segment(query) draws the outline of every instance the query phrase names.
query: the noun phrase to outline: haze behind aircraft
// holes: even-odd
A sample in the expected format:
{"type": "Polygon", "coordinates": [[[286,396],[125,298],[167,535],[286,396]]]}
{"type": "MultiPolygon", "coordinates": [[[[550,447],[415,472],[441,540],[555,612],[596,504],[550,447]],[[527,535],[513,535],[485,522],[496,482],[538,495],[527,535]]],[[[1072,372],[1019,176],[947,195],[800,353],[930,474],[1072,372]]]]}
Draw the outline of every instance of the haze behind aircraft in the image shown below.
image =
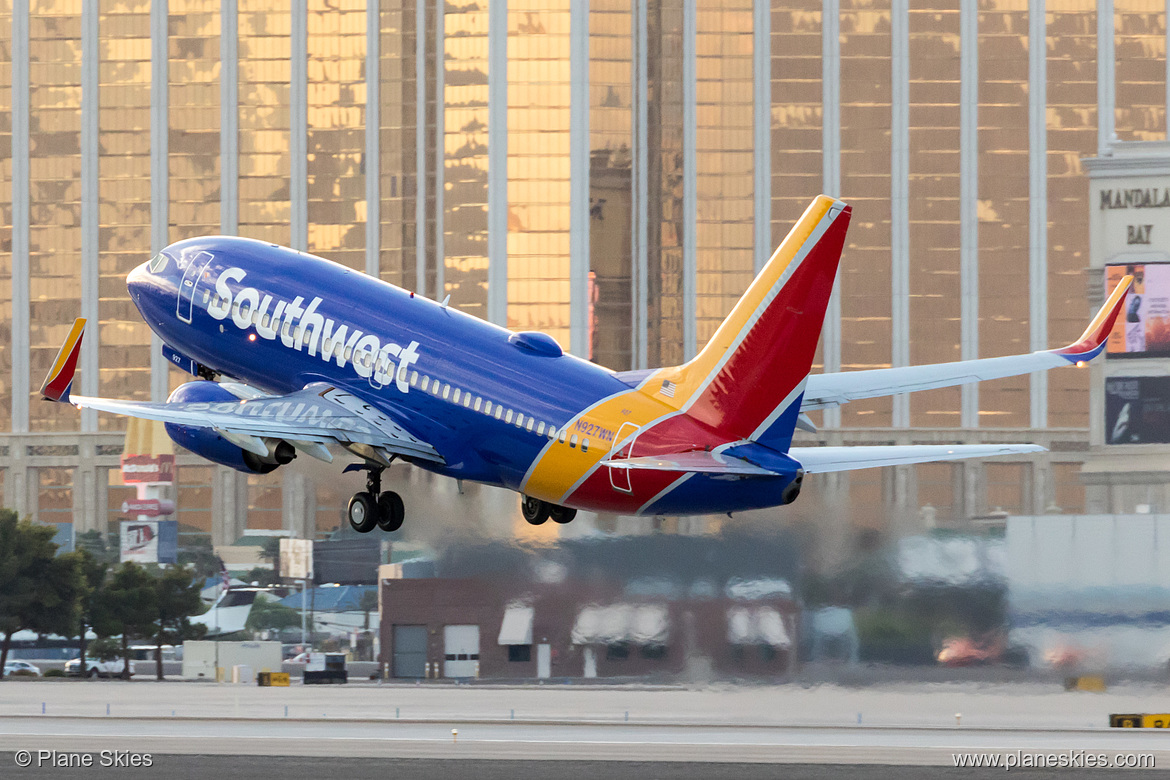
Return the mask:
{"type": "Polygon", "coordinates": [[[163,340],[166,359],[200,379],[180,385],[164,404],[71,396],[85,320],[77,319],[41,390],[46,399],[165,423],[171,438],[195,454],[246,473],[268,473],[301,453],[332,463],[334,444],[361,460],[344,469],[367,471],[367,488],[349,501],[347,518],[357,532],[399,529],[406,513],[398,493],[381,490],[381,472],[397,459],[449,477],[505,487],[522,494],[522,513],[529,523],[570,522],[578,509],[634,515],[682,515],[732,512],[787,504],[797,499],[805,474],[1041,451],[1033,444],[791,447],[795,427],[812,428],[804,413],[853,401],[1017,375],[1090,360],[1101,352],[1133,279],[1123,279],[1078,342],[1062,349],[936,365],[809,375],[852,210],[844,202],[823,195],[814,200],[703,350],[683,366],[618,373],[564,353],[555,340],[538,332],[515,333],[322,258],[250,239],[210,236],[179,241],[127,275],[130,296],[152,330],[163,340]]]}

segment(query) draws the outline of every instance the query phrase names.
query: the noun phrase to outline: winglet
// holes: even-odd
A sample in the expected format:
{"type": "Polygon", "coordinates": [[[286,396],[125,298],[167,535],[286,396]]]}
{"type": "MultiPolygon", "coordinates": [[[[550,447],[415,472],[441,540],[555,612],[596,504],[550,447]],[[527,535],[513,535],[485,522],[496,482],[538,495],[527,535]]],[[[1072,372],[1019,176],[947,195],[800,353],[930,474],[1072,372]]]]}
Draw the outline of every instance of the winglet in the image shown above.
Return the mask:
{"type": "Polygon", "coordinates": [[[1104,348],[1107,338],[1113,329],[1134,279],[1131,274],[1122,278],[1079,339],[1071,345],[1052,351],[1063,356],[1072,362],[1084,362],[1095,358],[1104,348]]]}
{"type": "Polygon", "coordinates": [[[43,398],[47,400],[69,403],[70,390],[75,374],[81,346],[86,319],[77,317],[67,337],[62,345],[40,390],[43,398]]]}

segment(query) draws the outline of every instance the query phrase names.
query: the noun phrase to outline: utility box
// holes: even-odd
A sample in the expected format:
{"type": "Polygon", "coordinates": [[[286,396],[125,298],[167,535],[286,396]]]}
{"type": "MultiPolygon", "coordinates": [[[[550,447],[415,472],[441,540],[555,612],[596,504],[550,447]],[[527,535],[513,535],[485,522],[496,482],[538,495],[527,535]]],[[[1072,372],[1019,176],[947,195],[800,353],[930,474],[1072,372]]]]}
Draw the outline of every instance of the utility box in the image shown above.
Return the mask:
{"type": "Polygon", "coordinates": [[[259,687],[290,687],[290,674],[281,672],[266,672],[262,671],[257,676],[257,682],[259,687]]]}
{"type": "Polygon", "coordinates": [[[221,642],[201,640],[184,642],[182,674],[184,679],[220,680],[233,678],[232,671],[234,667],[249,667],[246,682],[252,682],[251,670],[267,671],[280,670],[282,666],[282,651],[280,642],[259,641],[255,642],[221,642]],[[217,674],[217,668],[224,671],[217,674]]]}
{"type": "Polygon", "coordinates": [[[303,684],[343,684],[347,682],[346,656],[342,653],[314,653],[309,654],[303,677],[303,684]]]}

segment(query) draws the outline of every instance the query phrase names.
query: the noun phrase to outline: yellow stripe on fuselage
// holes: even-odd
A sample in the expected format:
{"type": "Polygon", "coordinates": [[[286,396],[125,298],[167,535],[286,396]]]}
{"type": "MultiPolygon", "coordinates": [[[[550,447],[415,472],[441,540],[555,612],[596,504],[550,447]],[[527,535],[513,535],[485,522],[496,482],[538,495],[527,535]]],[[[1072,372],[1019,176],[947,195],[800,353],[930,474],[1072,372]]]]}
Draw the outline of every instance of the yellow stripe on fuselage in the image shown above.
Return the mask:
{"type": "Polygon", "coordinates": [[[596,435],[590,436],[589,450],[583,453],[580,447],[570,447],[568,443],[552,441],[538,458],[523,488],[525,494],[555,503],[561,501],[578,482],[620,443],[617,437],[623,425],[629,423],[641,427],[675,411],[673,408],[644,393],[631,389],[609,397],[584,412],[568,424],[568,436],[578,433],[579,439],[585,436],[577,430],[578,422],[595,425],[608,431],[613,437],[612,441],[601,441],[596,435]]]}
{"type": "Polygon", "coordinates": [[[57,355],[53,365],[49,373],[46,383],[51,382],[56,379],[64,367],[67,360],[81,337],[87,320],[83,318],[77,318],[57,355]]]}
{"type": "Polygon", "coordinates": [[[809,206],[742,297],[706,345],[695,358],[681,366],[658,369],[641,386],[642,392],[653,394],[676,408],[683,408],[706,386],[718,364],[739,338],[743,331],[753,323],[755,315],[776,283],[784,274],[823,218],[837,200],[821,194],[809,206]],[[663,381],[670,381],[676,385],[673,399],[659,394],[663,381]]]}

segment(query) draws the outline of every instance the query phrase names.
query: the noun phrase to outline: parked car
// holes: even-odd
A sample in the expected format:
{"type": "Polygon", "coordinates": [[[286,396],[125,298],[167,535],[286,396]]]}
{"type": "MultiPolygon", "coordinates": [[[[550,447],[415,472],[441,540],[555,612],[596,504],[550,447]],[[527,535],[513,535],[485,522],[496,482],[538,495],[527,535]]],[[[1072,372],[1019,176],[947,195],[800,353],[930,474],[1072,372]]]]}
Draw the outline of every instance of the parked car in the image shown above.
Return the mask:
{"type": "MultiPolygon", "coordinates": [[[[74,658],[65,663],[65,672],[66,676],[105,677],[119,677],[123,675],[124,669],[124,662],[121,658],[108,661],[92,658],[87,658],[84,673],[79,658],[74,658]]],[[[135,674],[136,661],[130,660],[130,675],[135,674]]]]}
{"type": "Polygon", "coordinates": [[[15,674],[19,676],[33,676],[38,677],[42,676],[41,670],[36,666],[26,661],[20,660],[9,660],[4,664],[3,675],[6,677],[15,674]]]}

